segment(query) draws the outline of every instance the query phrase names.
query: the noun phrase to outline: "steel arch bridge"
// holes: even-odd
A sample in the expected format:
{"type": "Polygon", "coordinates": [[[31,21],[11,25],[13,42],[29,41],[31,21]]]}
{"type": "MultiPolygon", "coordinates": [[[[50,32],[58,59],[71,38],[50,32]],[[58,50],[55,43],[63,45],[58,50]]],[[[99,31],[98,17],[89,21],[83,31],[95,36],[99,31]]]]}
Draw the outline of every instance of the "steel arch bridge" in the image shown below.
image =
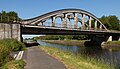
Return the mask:
{"type": "Polygon", "coordinates": [[[25,26],[25,25],[34,26],[50,27],[61,28],[68,28],[82,30],[91,30],[95,31],[93,30],[100,31],[108,31],[108,30],[98,18],[94,15],[89,12],[88,12],[84,10],[79,9],[75,9],[71,8],[73,9],[64,9],[58,10],[44,14],[34,18],[28,19],[27,19],[20,21],[21,24],[25,26]],[[56,19],[59,18],[60,18],[61,22],[62,23],[56,23],[56,19]],[[47,22],[48,19],[50,22],[47,22]],[[73,20],[73,24],[72,22],[73,20]]]}

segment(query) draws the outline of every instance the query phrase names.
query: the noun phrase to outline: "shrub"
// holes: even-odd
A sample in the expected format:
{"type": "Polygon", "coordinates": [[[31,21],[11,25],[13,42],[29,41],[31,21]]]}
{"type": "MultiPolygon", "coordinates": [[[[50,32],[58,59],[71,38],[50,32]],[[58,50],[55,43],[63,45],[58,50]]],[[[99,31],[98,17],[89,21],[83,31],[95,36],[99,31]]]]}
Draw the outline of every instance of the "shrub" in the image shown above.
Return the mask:
{"type": "Polygon", "coordinates": [[[2,44],[0,44],[0,66],[6,62],[9,61],[9,57],[8,54],[9,56],[10,51],[7,47],[2,44]]]}
{"type": "Polygon", "coordinates": [[[0,66],[5,64],[7,62],[11,60],[12,58],[11,56],[10,58],[10,54],[9,56],[10,52],[15,51],[24,50],[25,49],[25,45],[21,42],[20,42],[15,39],[2,39],[4,40],[0,40],[0,66]]]}
{"type": "Polygon", "coordinates": [[[25,49],[25,45],[21,42],[20,42],[15,39],[2,39],[4,40],[0,40],[0,44],[2,44],[8,48],[10,49],[8,50],[15,51],[24,50],[25,49]]]}

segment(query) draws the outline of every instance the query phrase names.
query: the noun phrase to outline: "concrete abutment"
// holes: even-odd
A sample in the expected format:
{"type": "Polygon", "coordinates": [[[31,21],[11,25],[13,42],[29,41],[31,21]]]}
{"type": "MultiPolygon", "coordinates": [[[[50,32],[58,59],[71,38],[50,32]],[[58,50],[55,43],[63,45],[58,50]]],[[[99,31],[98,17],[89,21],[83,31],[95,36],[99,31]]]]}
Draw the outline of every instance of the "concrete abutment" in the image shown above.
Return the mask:
{"type": "Polygon", "coordinates": [[[11,38],[18,39],[16,40],[21,41],[22,34],[21,31],[21,24],[19,23],[0,23],[0,39],[11,38]]]}

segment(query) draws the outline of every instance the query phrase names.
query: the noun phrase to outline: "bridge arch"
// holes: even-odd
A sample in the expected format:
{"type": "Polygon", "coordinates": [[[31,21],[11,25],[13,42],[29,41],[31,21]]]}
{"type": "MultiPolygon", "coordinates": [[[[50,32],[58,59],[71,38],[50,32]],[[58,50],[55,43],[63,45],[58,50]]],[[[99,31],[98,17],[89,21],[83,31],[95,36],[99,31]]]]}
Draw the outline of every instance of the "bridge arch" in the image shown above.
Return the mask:
{"type": "Polygon", "coordinates": [[[81,27],[80,25],[81,30],[106,30],[107,32],[107,29],[97,17],[91,13],[84,10],[79,9],[75,9],[71,8],[73,9],[63,9],[50,12],[39,16],[34,18],[22,20],[21,23],[25,25],[42,25],[44,24],[45,26],[46,20],[51,19],[50,25],[51,24],[50,26],[54,27],[58,27],[60,26],[55,26],[57,25],[56,20],[57,18],[61,18],[61,20],[62,22],[60,27],[68,28],[73,28],[77,29],[75,28],[79,28],[78,26],[78,22],[81,22],[81,27]],[[73,24],[67,22],[70,22],[67,20],[72,20],[70,19],[74,20],[74,25],[73,23],[74,27],[73,26],[71,27],[71,25],[73,24]],[[68,24],[72,24],[70,25],[68,25],[68,24]],[[93,25],[95,26],[92,26],[93,25]]]}

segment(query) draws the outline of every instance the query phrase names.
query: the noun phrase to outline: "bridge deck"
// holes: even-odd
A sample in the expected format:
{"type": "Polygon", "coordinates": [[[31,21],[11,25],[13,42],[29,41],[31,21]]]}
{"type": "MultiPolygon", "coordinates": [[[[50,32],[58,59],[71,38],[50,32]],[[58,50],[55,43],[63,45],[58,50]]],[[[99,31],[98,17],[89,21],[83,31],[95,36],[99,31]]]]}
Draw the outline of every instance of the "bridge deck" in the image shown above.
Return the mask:
{"type": "Polygon", "coordinates": [[[100,31],[96,30],[84,30],[69,28],[62,28],[54,27],[50,27],[46,26],[48,27],[44,26],[36,26],[24,25],[22,28],[22,34],[44,34],[49,35],[47,34],[52,35],[89,35],[94,34],[98,35],[96,34],[101,35],[114,35],[115,34],[120,35],[120,32],[112,31],[102,31],[98,30],[100,31]]]}

